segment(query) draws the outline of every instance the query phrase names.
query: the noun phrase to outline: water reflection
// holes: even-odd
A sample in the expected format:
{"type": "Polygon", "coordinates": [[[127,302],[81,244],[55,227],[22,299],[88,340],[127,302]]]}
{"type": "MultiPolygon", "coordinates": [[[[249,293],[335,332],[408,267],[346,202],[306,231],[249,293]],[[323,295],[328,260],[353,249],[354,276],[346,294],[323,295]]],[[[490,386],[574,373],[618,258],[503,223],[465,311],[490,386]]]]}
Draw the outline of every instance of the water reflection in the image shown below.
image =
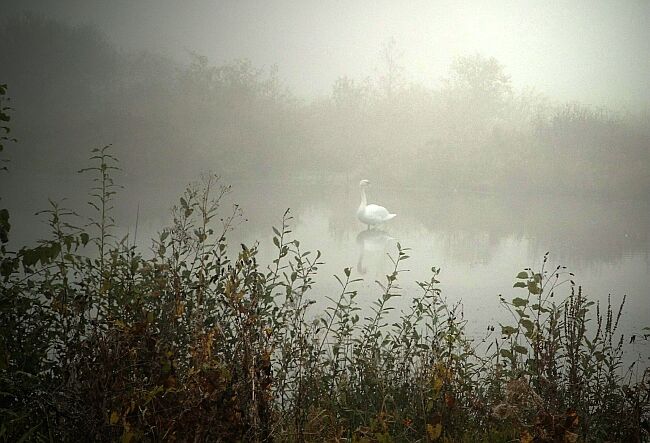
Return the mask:
{"type": "MultiPolygon", "coordinates": [[[[399,238],[404,246],[411,247],[406,238],[429,244],[435,237],[440,254],[462,263],[488,263],[498,256],[504,242],[525,242],[531,257],[538,257],[549,251],[564,265],[581,267],[604,264],[616,264],[627,257],[642,256],[647,264],[650,239],[650,202],[646,200],[609,199],[580,196],[544,196],[516,197],[505,194],[456,193],[423,189],[377,188],[376,192],[385,206],[401,215],[390,222],[391,235],[399,238]]],[[[356,235],[360,226],[354,214],[358,204],[358,181],[340,182],[324,180],[318,184],[310,182],[245,182],[233,183],[232,201],[239,204],[249,222],[242,226],[244,237],[254,233],[261,240],[269,236],[271,226],[278,224],[285,209],[291,208],[297,225],[308,213],[320,212],[327,231],[316,235],[308,229],[304,234],[314,237],[315,243],[325,241],[322,235],[339,243],[351,235],[356,235]]],[[[1,184],[8,186],[2,202],[12,211],[12,238],[20,242],[33,240],[36,235],[45,234],[46,228],[35,220],[34,213],[47,207],[47,198],[69,197],[67,205],[75,209],[84,208],[88,189],[91,185],[85,177],[65,177],[37,176],[1,184]]],[[[125,184],[126,191],[117,196],[115,217],[122,226],[134,226],[139,207],[141,228],[150,224],[153,234],[169,221],[168,209],[176,202],[186,183],[151,183],[125,184]]],[[[141,231],[141,237],[145,238],[151,233],[141,231]]]]}
{"type": "MultiPolygon", "coordinates": [[[[502,320],[497,296],[513,297],[521,295],[512,285],[514,276],[524,267],[538,267],[543,253],[550,250],[553,263],[567,265],[589,296],[605,304],[610,293],[615,304],[628,294],[622,331],[629,337],[641,327],[650,325],[650,259],[650,205],[648,200],[600,199],[578,196],[542,196],[516,197],[504,194],[456,193],[424,189],[376,188],[382,203],[399,215],[386,227],[367,230],[356,218],[355,210],[358,206],[358,181],[340,182],[323,179],[297,182],[235,182],[230,200],[239,204],[249,221],[241,224],[228,238],[231,245],[260,243],[259,263],[270,263],[275,256],[271,226],[279,226],[284,209],[291,208],[293,234],[305,249],[322,251],[325,264],[319,270],[315,296],[322,298],[339,290],[332,274],[341,275],[343,268],[352,267],[365,279],[357,300],[368,305],[378,296],[375,280],[383,281],[392,268],[387,254],[395,255],[397,238],[401,245],[412,249],[406,265],[410,271],[399,278],[406,298],[399,298],[401,306],[408,306],[408,296],[420,289],[412,282],[428,279],[431,266],[440,267],[443,293],[453,301],[463,300],[469,329],[482,333],[487,324],[498,325],[502,320]]],[[[42,189],[57,189],[51,196],[70,196],[69,207],[82,209],[89,183],[67,180],[56,188],[56,177],[38,177],[33,180],[15,181],[20,188],[3,196],[3,203],[11,209],[13,245],[19,245],[47,232],[45,226],[35,222],[34,212],[48,206],[42,189]]],[[[157,182],[126,186],[128,192],[118,194],[116,219],[126,230],[134,225],[138,208],[140,212],[138,237],[145,249],[151,244],[147,240],[170,221],[168,210],[184,187],[184,181],[173,184],[157,182]]],[[[224,216],[230,205],[223,203],[224,216]]]]}
{"type": "Polygon", "coordinates": [[[362,275],[366,275],[370,262],[371,269],[375,269],[378,275],[383,267],[382,263],[389,251],[389,247],[398,241],[389,235],[385,230],[376,228],[361,230],[356,237],[356,242],[359,247],[359,257],[357,263],[357,271],[362,275]]]}

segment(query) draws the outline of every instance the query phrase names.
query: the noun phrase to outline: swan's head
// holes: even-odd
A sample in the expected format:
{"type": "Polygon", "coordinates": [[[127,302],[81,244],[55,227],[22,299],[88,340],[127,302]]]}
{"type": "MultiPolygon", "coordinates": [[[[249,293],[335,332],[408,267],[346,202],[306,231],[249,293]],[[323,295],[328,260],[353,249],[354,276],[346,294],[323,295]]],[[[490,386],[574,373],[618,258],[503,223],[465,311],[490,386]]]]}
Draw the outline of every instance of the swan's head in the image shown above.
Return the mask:
{"type": "Polygon", "coordinates": [[[365,179],[364,179],[360,181],[359,186],[363,188],[364,187],[368,187],[370,184],[369,180],[365,179]]]}

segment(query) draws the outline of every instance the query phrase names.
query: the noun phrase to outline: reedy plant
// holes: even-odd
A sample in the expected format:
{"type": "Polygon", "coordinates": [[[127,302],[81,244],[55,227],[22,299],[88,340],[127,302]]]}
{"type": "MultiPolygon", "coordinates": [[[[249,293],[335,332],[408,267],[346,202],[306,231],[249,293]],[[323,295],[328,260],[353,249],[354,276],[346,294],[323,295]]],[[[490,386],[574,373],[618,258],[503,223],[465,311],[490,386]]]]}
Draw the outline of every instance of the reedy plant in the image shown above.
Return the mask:
{"type": "Polygon", "coordinates": [[[97,440],[290,441],[338,440],[359,441],[493,441],[566,439],[640,441],[645,437],[649,405],[647,371],[637,383],[621,373],[622,339],[615,336],[622,311],[596,306],[596,316],[590,316],[592,305],[562,266],[547,272],[546,256],[541,271],[522,270],[515,285],[527,294],[502,303],[513,314],[514,324],[501,326],[501,338],[476,340],[467,337],[461,304],[448,304],[438,287],[440,270],[434,267],[428,281],[418,283],[421,293],[407,294],[399,287],[409,250],[398,245],[391,272],[379,283],[378,297],[368,315],[361,318],[356,286],[360,281],[348,267],[338,276],[339,292],[322,297],[330,303],[322,308],[313,301],[322,254],[303,250],[291,231],[291,214],[287,211],[272,239],[278,253],[268,268],[258,262],[258,245],[229,250],[228,235],[242,218],[237,206],[220,219],[229,189],[211,175],[188,187],[172,212],[171,225],[159,233],[147,258],[134,244],[111,237],[114,158],[107,147],[93,156],[98,181],[92,201],[97,215],[85,229],[74,227],[75,214],[54,203],[47,212],[52,238],[14,253],[2,248],[2,324],[5,367],[0,368],[3,391],[1,438],[76,440],[92,436],[97,440]],[[389,324],[390,301],[413,297],[398,319],[389,324]],[[566,285],[572,289],[564,300],[558,294],[566,285]]]}
{"type": "Polygon", "coordinates": [[[514,287],[526,290],[527,296],[513,298],[509,303],[501,296],[501,302],[512,315],[516,324],[500,326],[504,341],[499,351],[497,364],[504,379],[516,379],[521,382],[517,388],[521,393],[528,392],[528,397],[537,399],[526,404],[509,404],[508,399],[498,406],[500,418],[515,420],[531,438],[549,439],[562,438],[573,440],[599,441],[613,437],[626,441],[640,441],[643,420],[647,420],[647,368],[638,382],[625,382],[622,368],[623,336],[616,336],[625,300],[625,296],[616,311],[609,301],[603,313],[599,303],[588,300],[581,287],[575,284],[573,275],[560,265],[551,271],[547,269],[548,253],[544,256],[541,269],[538,273],[528,268],[518,274],[514,287]],[[569,295],[556,303],[558,290],[567,285],[570,289],[569,295]],[[595,305],[595,316],[590,312],[595,305]]]}

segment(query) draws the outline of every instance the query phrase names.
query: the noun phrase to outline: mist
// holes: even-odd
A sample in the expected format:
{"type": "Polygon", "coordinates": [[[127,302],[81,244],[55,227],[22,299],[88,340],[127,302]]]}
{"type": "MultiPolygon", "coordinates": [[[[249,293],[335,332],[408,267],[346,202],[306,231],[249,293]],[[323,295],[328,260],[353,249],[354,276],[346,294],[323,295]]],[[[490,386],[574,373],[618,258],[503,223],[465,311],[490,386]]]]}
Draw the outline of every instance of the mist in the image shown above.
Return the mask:
{"type": "MultiPolygon", "coordinates": [[[[0,67],[14,107],[13,132],[20,142],[10,153],[11,173],[1,176],[6,201],[20,221],[13,234],[27,240],[43,230],[31,214],[62,198],[83,202],[91,183],[74,172],[88,165],[91,149],[110,144],[120,163],[119,182],[126,187],[116,206],[120,227],[132,231],[137,219],[152,229],[140,238],[151,236],[184,187],[202,173],[213,172],[234,189],[232,197],[243,208],[247,221],[241,231],[263,239],[285,208],[292,208],[299,218],[310,208],[325,212],[331,226],[354,231],[359,179],[371,178],[370,195],[399,213],[395,228],[425,226],[431,234],[467,238],[464,244],[423,260],[442,260],[460,255],[489,264],[501,243],[511,237],[535,240],[531,258],[552,249],[566,264],[615,263],[632,252],[647,257],[649,217],[650,115],[648,111],[647,26],[647,6],[631,3],[614,11],[610,6],[518,7],[490,4],[477,9],[434,3],[398,7],[393,3],[313,4],[194,3],[182,8],[175,4],[70,2],[63,5],[28,3],[11,4],[0,28],[0,67]],[[271,183],[278,191],[264,196],[271,183]]],[[[318,249],[317,235],[311,232],[306,240],[318,249]]],[[[634,286],[650,287],[644,275],[634,286]]]]}
{"type": "Polygon", "coordinates": [[[390,39],[397,40],[408,79],[430,88],[437,86],[455,57],[478,52],[495,58],[505,65],[516,87],[530,86],[553,99],[575,101],[590,105],[635,109],[647,107],[650,88],[647,72],[650,68],[646,55],[650,50],[648,25],[650,9],[644,1],[623,3],[575,1],[551,5],[534,2],[485,2],[475,5],[444,1],[416,1],[400,4],[385,1],[333,2],[304,1],[297,5],[292,2],[226,2],[194,1],[181,5],[172,1],[113,2],[109,5],[99,1],[58,2],[54,4],[29,0],[21,2],[5,2],[4,12],[8,16],[28,10],[74,25],[95,25],[119,48],[126,50],[153,50],[186,61],[188,51],[197,51],[218,65],[244,57],[260,67],[278,66],[281,77],[301,96],[329,95],[334,80],[343,75],[359,79],[375,75],[380,66],[377,56],[379,45],[390,39]]]}
{"type": "MultiPolygon", "coordinates": [[[[582,290],[602,305],[624,303],[621,333],[641,338],[650,322],[650,8],[649,2],[483,2],[476,4],[448,1],[269,2],[81,1],[45,2],[29,0],[4,2],[0,17],[0,85],[8,85],[1,105],[9,107],[11,132],[3,142],[0,203],[12,215],[9,248],[36,244],[54,231],[43,210],[60,204],[82,229],[95,229],[92,174],[77,172],[95,164],[100,151],[115,156],[115,195],[111,195],[111,239],[157,255],[164,234],[178,227],[178,216],[204,183],[224,185],[216,223],[236,256],[236,244],[255,245],[257,262],[273,269],[277,228],[289,213],[291,233],[305,249],[322,252],[314,295],[317,307],[339,287],[331,276],[345,270],[360,279],[358,297],[362,312],[370,312],[376,283],[392,273],[394,255],[408,249],[408,279],[394,316],[406,308],[434,267],[441,267],[441,288],[450,304],[458,303],[472,339],[506,321],[507,315],[489,307],[523,287],[512,283],[521,270],[563,265],[572,272],[568,292],[582,290]],[[396,216],[377,220],[364,213],[367,203],[377,203],[396,216]]],[[[647,367],[648,343],[631,341],[625,363],[647,367]]]]}

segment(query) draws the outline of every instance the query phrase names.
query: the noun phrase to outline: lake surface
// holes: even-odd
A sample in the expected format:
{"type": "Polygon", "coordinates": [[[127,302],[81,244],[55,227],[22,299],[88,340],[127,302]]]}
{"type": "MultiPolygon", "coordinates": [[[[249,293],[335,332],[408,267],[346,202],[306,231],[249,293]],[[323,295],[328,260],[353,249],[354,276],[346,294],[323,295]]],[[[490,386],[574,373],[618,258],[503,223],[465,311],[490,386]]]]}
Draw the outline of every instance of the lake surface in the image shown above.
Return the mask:
{"type": "MultiPolygon", "coordinates": [[[[365,279],[357,286],[360,304],[367,307],[381,292],[375,280],[384,281],[393,268],[388,254],[396,255],[396,242],[411,250],[400,278],[403,296],[393,300],[394,316],[409,306],[412,295],[420,290],[414,282],[429,279],[431,266],[439,267],[442,293],[450,303],[461,302],[469,333],[476,338],[484,336],[488,327],[511,321],[509,315],[499,304],[499,293],[507,299],[525,295],[525,290],[512,287],[517,273],[527,267],[539,270],[545,252],[550,251],[548,270],[562,264],[575,274],[574,280],[590,298],[606,305],[609,296],[616,307],[627,296],[619,331],[629,337],[650,324],[650,203],[646,201],[559,196],[517,196],[374,186],[368,190],[369,202],[383,205],[399,215],[380,229],[369,230],[355,218],[360,199],[358,180],[340,183],[304,180],[295,182],[235,183],[222,211],[227,216],[232,202],[238,202],[245,218],[229,236],[232,254],[237,253],[239,243],[251,245],[259,241],[259,262],[269,264],[275,255],[272,226],[280,227],[283,210],[291,208],[293,237],[299,240],[303,250],[321,250],[325,264],[321,265],[311,297],[321,304],[326,295],[335,296],[339,286],[332,274],[342,276],[344,267],[352,268],[353,276],[365,279]]],[[[167,181],[141,184],[122,193],[116,216],[123,232],[132,231],[139,210],[139,244],[148,245],[146,241],[169,222],[169,210],[184,184],[167,181]]],[[[13,211],[14,238],[23,239],[43,231],[34,225],[33,205],[45,206],[44,197],[21,200],[14,195],[4,200],[13,211]]],[[[632,361],[640,352],[647,364],[650,346],[641,340],[629,346],[626,361],[632,361]]],[[[83,184],[73,178],[57,192],[73,196],[83,184]]],[[[31,181],[33,189],[48,189],[49,177],[31,181]]],[[[570,288],[568,284],[556,291],[557,300],[570,293],[570,288]]]]}

